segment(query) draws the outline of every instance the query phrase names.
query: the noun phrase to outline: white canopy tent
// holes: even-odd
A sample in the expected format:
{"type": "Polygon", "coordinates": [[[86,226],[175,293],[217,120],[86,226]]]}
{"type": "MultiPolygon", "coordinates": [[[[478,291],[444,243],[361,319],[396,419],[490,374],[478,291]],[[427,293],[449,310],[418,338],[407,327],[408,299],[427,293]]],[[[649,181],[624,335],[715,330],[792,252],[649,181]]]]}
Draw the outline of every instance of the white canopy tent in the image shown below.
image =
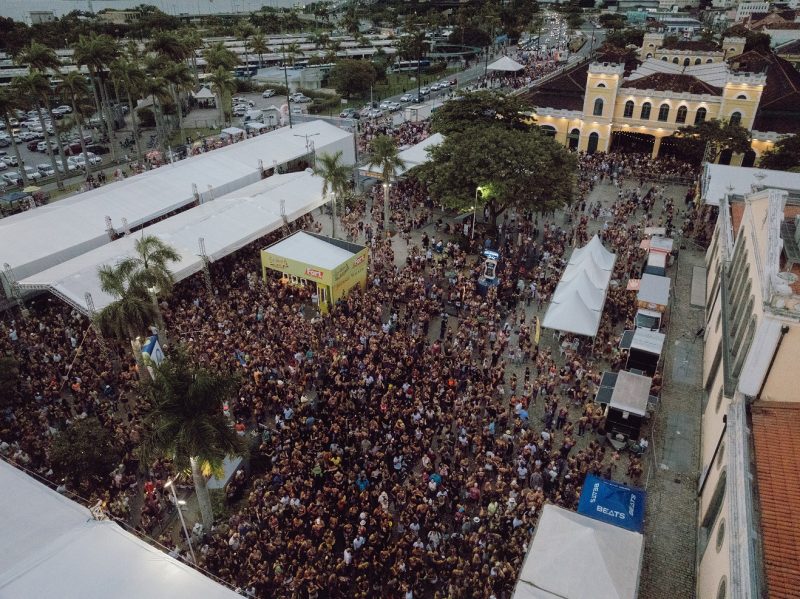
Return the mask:
{"type": "Polygon", "coordinates": [[[200,100],[202,99],[207,100],[209,99],[216,100],[216,96],[209,87],[201,86],[198,90],[192,93],[192,96],[196,99],[200,100]]]}
{"type": "Polygon", "coordinates": [[[671,278],[645,273],[640,280],[637,296],[637,301],[651,305],[654,310],[656,306],[666,306],[669,302],[671,278]]]}
{"type": "Polygon", "coordinates": [[[516,72],[525,69],[523,65],[506,56],[504,56],[486,67],[488,70],[509,72],[516,72]]]}
{"type": "Polygon", "coordinates": [[[154,599],[188,599],[198,597],[206,599],[241,599],[238,594],[178,561],[126,531],[113,521],[95,520],[89,510],[59,494],[0,459],[0,531],[0,596],[17,599],[34,599],[52,597],[67,599],[137,599],[144,596],[154,599]]]}
{"type": "Polygon", "coordinates": [[[0,264],[8,263],[15,279],[19,281],[110,242],[106,217],[117,234],[123,233],[127,226],[133,228],[154,220],[200,199],[204,202],[240,189],[261,180],[261,168],[270,169],[276,164],[282,165],[308,155],[306,135],[311,135],[317,153],[343,151],[343,163],[355,163],[352,134],[323,121],[318,120],[298,125],[294,129],[283,128],[180,161],[31,210],[0,220],[0,264]]]}
{"type": "Polygon", "coordinates": [[[557,286],[542,322],[543,327],[585,336],[595,336],[598,330],[606,297],[616,258],[615,254],[606,250],[596,235],[586,246],[574,250],[557,286]]]}
{"type": "MultiPolygon", "coordinates": [[[[444,139],[443,135],[439,133],[435,133],[419,143],[398,152],[398,157],[404,162],[405,167],[396,171],[396,175],[400,176],[417,166],[426,163],[429,159],[428,149],[436,146],[442,143],[444,139]]],[[[375,178],[379,178],[380,174],[375,171],[377,165],[368,165],[360,170],[361,175],[375,178]]]]}
{"type": "Polygon", "coordinates": [[[198,240],[203,237],[209,259],[214,261],[283,226],[280,203],[284,201],[286,218],[290,222],[322,205],[322,179],[309,171],[297,173],[274,175],[212,202],[208,202],[100,247],[27,278],[19,283],[22,289],[49,290],[84,313],[88,313],[85,294],[90,292],[96,309],[100,310],[114,300],[101,290],[97,270],[102,265],[112,265],[133,254],[135,240],[144,235],[154,235],[175,248],[181,256],[180,262],[171,267],[175,280],[180,281],[201,270],[203,266],[198,240]]]}
{"type": "Polygon", "coordinates": [[[643,535],[549,504],[544,506],[534,537],[524,563],[512,599],[633,599],[637,598],[643,551],[643,535]]]}
{"type": "Polygon", "coordinates": [[[241,129],[237,127],[229,127],[221,130],[221,136],[225,137],[226,136],[234,137],[235,136],[242,135],[246,134],[245,130],[241,129]]]}

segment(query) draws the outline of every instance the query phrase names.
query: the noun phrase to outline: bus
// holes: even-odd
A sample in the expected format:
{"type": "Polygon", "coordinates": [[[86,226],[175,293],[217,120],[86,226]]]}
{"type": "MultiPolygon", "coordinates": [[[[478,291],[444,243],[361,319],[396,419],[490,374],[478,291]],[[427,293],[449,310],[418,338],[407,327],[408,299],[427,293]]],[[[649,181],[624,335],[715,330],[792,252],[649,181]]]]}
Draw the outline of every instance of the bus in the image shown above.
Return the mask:
{"type": "Polygon", "coordinates": [[[431,66],[431,61],[428,59],[422,59],[418,61],[398,61],[391,66],[391,72],[395,73],[421,70],[426,69],[431,66]]]}

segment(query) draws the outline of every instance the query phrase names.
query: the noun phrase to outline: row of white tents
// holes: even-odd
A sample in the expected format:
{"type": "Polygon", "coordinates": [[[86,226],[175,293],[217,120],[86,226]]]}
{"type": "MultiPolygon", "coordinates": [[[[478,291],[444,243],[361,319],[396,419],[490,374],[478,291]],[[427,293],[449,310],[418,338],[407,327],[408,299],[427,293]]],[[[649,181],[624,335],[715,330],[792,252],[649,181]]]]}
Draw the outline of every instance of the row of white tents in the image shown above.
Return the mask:
{"type": "Polygon", "coordinates": [[[597,334],[617,254],[607,251],[596,234],[586,246],[574,250],[555,290],[550,304],[542,322],[544,327],[574,334],[593,337],[597,334]]]}

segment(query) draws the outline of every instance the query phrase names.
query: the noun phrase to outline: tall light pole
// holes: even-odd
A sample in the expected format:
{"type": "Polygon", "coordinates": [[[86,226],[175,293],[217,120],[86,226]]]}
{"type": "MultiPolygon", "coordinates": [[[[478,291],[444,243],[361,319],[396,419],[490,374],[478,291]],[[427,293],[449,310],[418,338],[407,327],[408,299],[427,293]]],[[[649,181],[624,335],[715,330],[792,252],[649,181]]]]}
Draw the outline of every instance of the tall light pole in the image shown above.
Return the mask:
{"type": "Polygon", "coordinates": [[[191,538],[187,529],[185,520],[182,511],[181,506],[186,504],[184,501],[178,500],[175,490],[173,480],[169,480],[164,486],[170,489],[173,500],[179,516],[180,520],[188,545],[192,559],[192,563],[196,565],[197,563],[196,557],[193,548],[191,538]]]}
{"type": "Polygon", "coordinates": [[[475,198],[473,208],[473,213],[471,235],[471,240],[475,240],[474,239],[476,220],[476,214],[477,206],[479,198],[482,194],[480,187],[476,187],[475,198]]]}

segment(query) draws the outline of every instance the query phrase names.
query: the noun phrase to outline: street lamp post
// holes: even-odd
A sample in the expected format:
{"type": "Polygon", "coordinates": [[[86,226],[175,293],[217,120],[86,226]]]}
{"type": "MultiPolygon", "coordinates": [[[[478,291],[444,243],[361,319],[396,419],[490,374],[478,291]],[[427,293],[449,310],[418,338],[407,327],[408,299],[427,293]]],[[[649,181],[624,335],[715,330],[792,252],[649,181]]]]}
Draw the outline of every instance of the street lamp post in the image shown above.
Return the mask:
{"type": "Polygon", "coordinates": [[[482,195],[480,187],[476,187],[475,199],[473,207],[473,213],[471,235],[471,240],[475,240],[474,239],[476,220],[476,214],[477,206],[480,195],[482,195]]]}
{"type": "Polygon", "coordinates": [[[193,564],[197,564],[197,562],[192,543],[191,538],[187,529],[185,520],[181,509],[181,505],[186,503],[178,500],[175,490],[173,480],[169,480],[164,486],[170,489],[172,497],[176,507],[185,536],[187,541],[193,564]]]}

